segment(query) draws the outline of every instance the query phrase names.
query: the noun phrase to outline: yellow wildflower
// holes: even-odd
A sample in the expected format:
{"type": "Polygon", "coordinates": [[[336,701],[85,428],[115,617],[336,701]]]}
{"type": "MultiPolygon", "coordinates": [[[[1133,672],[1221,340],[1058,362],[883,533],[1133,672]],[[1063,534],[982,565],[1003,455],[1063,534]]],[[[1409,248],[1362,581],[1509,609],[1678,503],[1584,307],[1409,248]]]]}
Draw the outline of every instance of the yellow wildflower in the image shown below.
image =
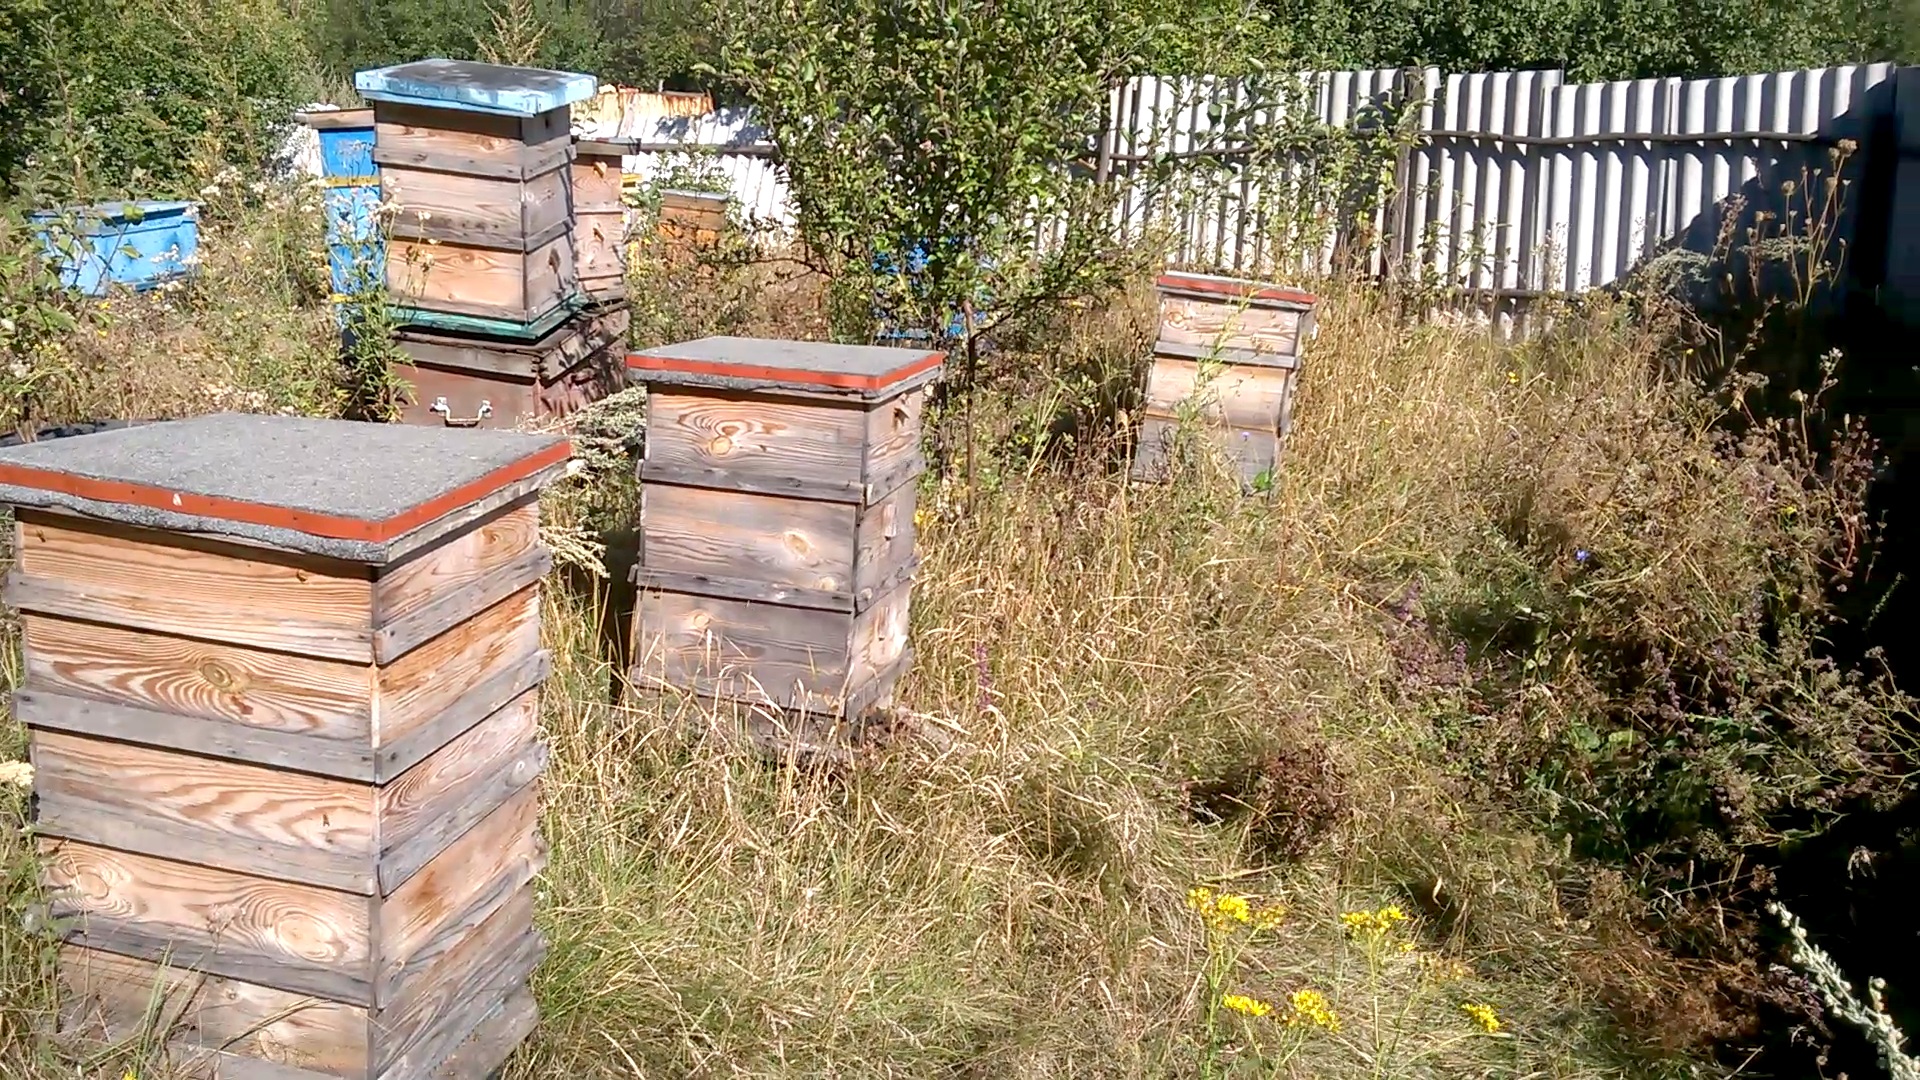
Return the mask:
{"type": "Polygon", "coordinates": [[[1520,379],[1519,375],[1516,371],[1510,370],[1506,374],[1507,381],[1511,385],[1518,385],[1520,379]]]}
{"type": "Polygon", "coordinates": [[[1231,1010],[1254,1018],[1265,1017],[1271,1013],[1272,1007],[1270,1003],[1249,996],[1236,994],[1227,994],[1222,997],[1221,1004],[1231,1010]]]}
{"type": "Polygon", "coordinates": [[[1466,1004],[1461,1008],[1483,1032],[1490,1034],[1497,1033],[1501,1028],[1501,1024],[1493,1007],[1486,1004],[1466,1004]]]}
{"type": "Polygon", "coordinates": [[[1216,902],[1216,910],[1224,917],[1243,924],[1250,923],[1252,919],[1251,906],[1246,898],[1234,895],[1223,895],[1216,902]]]}
{"type": "Polygon", "coordinates": [[[1397,905],[1390,905],[1374,911],[1364,910],[1344,913],[1341,917],[1342,924],[1351,932],[1378,940],[1390,934],[1396,926],[1406,921],[1407,917],[1397,905]]]}
{"type": "Polygon", "coordinates": [[[1187,904],[1190,909],[1201,912],[1206,912],[1212,909],[1213,894],[1211,890],[1205,887],[1196,886],[1188,891],[1187,898],[1187,904]]]}
{"type": "Polygon", "coordinates": [[[1288,911],[1283,905],[1275,903],[1264,906],[1254,913],[1252,922],[1256,929],[1265,930],[1277,929],[1284,921],[1288,911]]]}
{"type": "Polygon", "coordinates": [[[1289,1011],[1285,1022],[1290,1026],[1312,1026],[1336,1033],[1341,1030],[1340,1018],[1332,1009],[1325,995],[1314,989],[1300,989],[1291,995],[1289,1001],[1289,1011]]]}

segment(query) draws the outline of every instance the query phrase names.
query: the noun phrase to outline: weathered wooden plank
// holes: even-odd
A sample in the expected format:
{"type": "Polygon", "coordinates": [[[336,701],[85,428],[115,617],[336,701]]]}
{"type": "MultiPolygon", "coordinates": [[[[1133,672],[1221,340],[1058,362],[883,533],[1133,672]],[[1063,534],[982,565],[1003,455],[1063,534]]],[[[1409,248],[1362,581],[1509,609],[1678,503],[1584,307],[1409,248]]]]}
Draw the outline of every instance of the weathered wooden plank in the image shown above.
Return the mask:
{"type": "Polygon", "coordinates": [[[203,974],[75,945],[60,948],[59,972],[65,991],[62,1031],[98,1033],[111,1043],[165,1036],[172,1060],[190,1075],[201,1066],[217,1069],[219,1077],[276,1080],[289,1076],[362,1080],[369,1075],[369,1025],[367,1011],[361,1007],[325,1001],[245,981],[203,974]]]}
{"type": "Polygon", "coordinates": [[[395,173],[411,168],[521,180],[535,177],[567,166],[576,156],[569,130],[569,109],[558,109],[529,119],[428,108],[390,102],[376,103],[374,160],[382,165],[383,182],[395,173]]]}
{"type": "Polygon", "coordinates": [[[420,552],[403,561],[382,567],[375,578],[373,596],[375,625],[385,627],[466,586],[490,578],[539,544],[539,503],[531,495],[516,505],[504,508],[489,519],[435,547],[420,552]]]}
{"type": "Polygon", "coordinates": [[[36,834],[269,878],[372,896],[375,884],[375,794],[373,788],[333,779],[51,731],[35,731],[30,747],[35,772],[36,834]]]}
{"type": "MultiPolygon", "coordinates": [[[[405,741],[416,730],[433,721],[495,675],[520,665],[540,650],[539,586],[536,581],[377,671],[378,699],[374,722],[375,747],[381,750],[405,741]]],[[[476,722],[505,703],[504,699],[469,722],[476,722]]]]}
{"type": "Polygon", "coordinates": [[[863,488],[867,418],[860,406],[781,400],[731,391],[660,387],[649,395],[645,478],[664,477],[671,473],[712,479],[691,481],[697,486],[830,498],[863,488]]]}
{"type": "Polygon", "coordinates": [[[389,895],[468,830],[541,775],[547,759],[546,747],[536,739],[538,693],[529,690],[497,713],[468,730],[419,765],[377,791],[375,802],[381,829],[378,874],[380,893],[389,895]]]}
{"type": "Polygon", "coordinates": [[[394,169],[382,174],[381,198],[397,207],[391,234],[412,239],[429,239],[523,252],[537,248],[571,225],[570,175],[563,169],[525,180],[509,180],[452,173],[394,169]]]}
{"type": "Polygon", "coordinates": [[[850,618],[843,613],[666,592],[645,592],[636,603],[633,677],[638,683],[671,687],[707,687],[707,692],[780,706],[818,711],[835,709],[844,694],[848,671],[850,618]]]}
{"type": "Polygon", "coordinates": [[[1242,305],[1232,301],[1215,301],[1186,296],[1167,294],[1160,297],[1160,339],[1178,345],[1237,349],[1290,356],[1297,355],[1302,312],[1283,308],[1242,305]]]}
{"type": "Polygon", "coordinates": [[[425,605],[378,627],[374,635],[375,658],[379,663],[390,664],[422,645],[462,625],[483,611],[526,589],[536,586],[553,567],[551,551],[537,546],[522,552],[519,556],[488,575],[451,589],[425,605]]]}
{"type": "Polygon", "coordinates": [[[185,717],[200,717],[255,729],[341,741],[370,742],[374,685],[371,672],[362,664],[268,652],[164,634],[28,613],[22,616],[26,685],[36,690],[136,706],[185,717]]]}
{"type": "Polygon", "coordinates": [[[535,1030],[538,1020],[537,1006],[531,990],[521,989],[515,991],[504,1003],[490,1013],[476,1026],[466,1042],[459,1045],[449,1057],[429,1074],[430,1080],[495,1080],[509,1057],[535,1030]]]}
{"type": "Polygon", "coordinates": [[[860,509],[856,533],[854,588],[861,607],[873,600],[902,568],[914,560],[916,535],[914,520],[918,497],[918,485],[909,481],[900,485],[874,502],[860,509]]]}
{"type": "Polygon", "coordinates": [[[909,638],[910,584],[901,584],[884,594],[855,618],[852,633],[848,680],[849,692],[856,691],[877,680],[905,655],[909,638]]]}
{"type": "Polygon", "coordinates": [[[81,696],[37,690],[21,690],[13,696],[13,715],[29,727],[173,748],[187,752],[346,779],[371,781],[376,778],[376,755],[368,741],[361,739],[337,739],[252,727],[239,722],[180,715],[137,706],[94,700],[81,696]]]}
{"type": "Polygon", "coordinates": [[[921,446],[926,389],[914,389],[889,401],[875,404],[866,410],[866,459],[863,479],[870,497],[891,492],[898,483],[897,476],[917,463],[923,468],[921,446]]]}
{"type": "MultiPolygon", "coordinates": [[[[1250,485],[1275,468],[1281,448],[1280,439],[1276,436],[1243,430],[1197,426],[1193,432],[1196,438],[1195,449],[1224,454],[1238,472],[1244,485],[1250,485]]],[[[1140,422],[1131,477],[1137,481],[1164,482],[1169,478],[1173,462],[1172,449],[1177,446],[1178,422],[1167,418],[1146,415],[1140,422]]]]}
{"type": "Polygon", "coordinates": [[[628,580],[645,590],[686,593],[691,595],[757,602],[851,614],[855,609],[855,595],[849,592],[821,590],[790,586],[770,585],[764,582],[720,576],[662,570],[635,565],[628,580]]]}
{"type": "Polygon", "coordinates": [[[849,504],[657,484],[643,490],[642,537],[648,570],[712,575],[794,588],[851,593],[854,583],[856,524],[854,507],[849,504]]]}
{"type": "Polygon", "coordinates": [[[55,920],[74,920],[65,930],[69,942],[155,962],[163,961],[225,977],[350,1004],[373,1004],[372,948],[369,901],[345,893],[282,882],[64,840],[41,840],[43,884],[51,895],[50,909],[55,920]]]}
{"type": "Polygon", "coordinates": [[[470,684],[454,703],[426,722],[415,726],[403,737],[382,746],[374,756],[376,779],[383,784],[396,778],[476,724],[541,683],[551,671],[550,652],[538,650],[499,669],[493,674],[470,684]]]}
{"type": "Polygon", "coordinates": [[[1189,406],[1201,421],[1270,434],[1277,433],[1293,384],[1293,372],[1278,368],[1208,365],[1162,357],[1155,360],[1150,368],[1143,405],[1146,415],[1177,419],[1183,405],[1189,406]]]}
{"type": "Polygon", "coordinates": [[[532,886],[523,886],[496,909],[431,955],[416,977],[406,980],[406,991],[374,1015],[379,1036],[374,1062],[376,1074],[403,1074],[434,1065],[452,1049],[444,1045],[442,1022],[458,1019],[466,1007],[477,1001],[491,1009],[524,985],[543,948],[533,920],[534,908],[532,886]]]}
{"type": "Polygon", "coordinates": [[[1153,346],[1154,356],[1191,360],[1204,360],[1221,364],[1244,365],[1294,369],[1300,365],[1298,356],[1273,353],[1264,353],[1243,349],[1184,344],[1159,339],[1153,346]]]}
{"type": "Polygon", "coordinates": [[[23,514],[17,528],[18,564],[8,588],[17,608],[203,639],[353,661],[372,660],[371,577],[364,567],[234,545],[224,545],[82,519],[23,514]]]}
{"type": "Polygon", "coordinates": [[[462,936],[461,925],[478,925],[544,867],[545,849],[538,832],[538,783],[526,785],[382,901],[378,924],[378,958],[373,996],[381,1007],[398,998],[420,968],[408,968],[414,957],[444,935],[462,936]]]}
{"type": "Polygon", "coordinates": [[[386,263],[387,286],[399,305],[458,315],[532,323],[563,305],[577,288],[571,232],[563,232],[545,244],[525,253],[441,243],[436,245],[397,237],[390,240],[386,263]]]}

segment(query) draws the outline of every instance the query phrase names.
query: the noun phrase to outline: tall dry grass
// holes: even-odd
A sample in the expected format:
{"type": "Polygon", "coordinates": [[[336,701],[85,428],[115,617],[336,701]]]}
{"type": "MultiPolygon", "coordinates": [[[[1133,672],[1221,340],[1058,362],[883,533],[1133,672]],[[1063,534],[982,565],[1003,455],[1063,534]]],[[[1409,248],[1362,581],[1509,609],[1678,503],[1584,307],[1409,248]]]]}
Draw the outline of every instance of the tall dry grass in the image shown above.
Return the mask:
{"type": "MultiPolygon", "coordinates": [[[[1516,690],[1537,707],[1487,714],[1466,632],[1516,580],[1568,580],[1580,551],[1605,553],[1590,593],[1669,598],[1634,610],[1685,621],[1693,597],[1756,585],[1776,559],[1777,465],[1728,450],[1699,391],[1661,373],[1661,335],[1613,310],[1568,313],[1543,342],[1510,349],[1469,328],[1403,324],[1366,288],[1334,292],[1309,359],[1280,480],[1271,497],[1244,500],[1224,472],[1203,467],[1167,487],[1130,487],[1100,422],[1138,376],[1151,313],[1141,293],[1063,316],[995,361],[1001,382],[974,415],[983,459],[925,490],[912,635],[918,656],[888,736],[853,763],[827,767],[766,760],[732,739],[738,718],[673,698],[609,704],[616,579],[556,573],[545,630],[558,661],[542,712],[554,756],[545,783],[551,863],[538,889],[550,958],[535,976],[544,1021],[511,1076],[1159,1077],[1640,1077],[1690,1074],[1693,1035],[1720,1021],[1719,972],[1678,958],[1648,930],[1641,894],[1546,831],[1522,788],[1541,781],[1539,746],[1606,693],[1589,651],[1539,647],[1540,675],[1516,690]],[[1189,901],[1196,885],[1287,910],[1274,928],[1210,923],[1189,901]],[[1372,947],[1341,916],[1391,907],[1408,917],[1372,947]],[[1285,1022],[1301,990],[1322,994],[1339,1028],[1306,1011],[1285,1022]],[[1274,1005],[1263,1018],[1221,1008],[1226,991],[1274,1005]],[[1489,1034],[1465,1006],[1491,1006],[1501,1030],[1489,1034]]],[[[37,1080],[76,1075],[76,1065],[30,1039],[54,1009],[46,942],[19,925],[33,892],[22,796],[0,792],[9,917],[0,926],[0,1071],[37,1080]]],[[[140,340],[244,341],[313,312],[267,299],[251,317],[229,300],[211,328],[196,304],[144,316],[140,340]]],[[[641,278],[645,334],[732,328],[664,279],[641,278]]],[[[551,494],[555,523],[593,525],[617,546],[630,493],[574,487],[551,494]]],[[[81,1058],[84,1076],[165,1075],[148,1043],[81,1058]]],[[[779,311],[736,294],[733,319],[778,330],[779,311]]],[[[275,371],[228,355],[235,379],[275,371]]],[[[1822,517],[1804,486],[1793,498],[1807,518],[1822,517]]]]}

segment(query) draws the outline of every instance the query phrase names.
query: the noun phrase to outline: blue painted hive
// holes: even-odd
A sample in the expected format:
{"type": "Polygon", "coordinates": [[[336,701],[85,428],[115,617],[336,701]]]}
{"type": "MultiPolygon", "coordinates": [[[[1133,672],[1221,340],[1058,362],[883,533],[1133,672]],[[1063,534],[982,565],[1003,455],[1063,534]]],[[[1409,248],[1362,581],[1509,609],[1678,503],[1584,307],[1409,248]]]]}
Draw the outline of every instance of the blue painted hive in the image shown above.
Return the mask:
{"type": "Polygon", "coordinates": [[[142,200],[37,212],[31,218],[49,262],[58,268],[63,284],[89,296],[103,296],[115,283],[141,291],[190,275],[198,245],[197,202],[142,200]]]}
{"type": "Polygon", "coordinates": [[[432,58],[356,74],[356,88],[373,103],[375,126],[374,160],[380,166],[381,192],[396,214],[389,229],[384,274],[395,315],[404,324],[523,340],[539,339],[583,306],[575,254],[570,169],[575,153],[569,122],[570,105],[594,95],[598,82],[590,75],[432,58]]]}
{"type": "Polygon", "coordinates": [[[381,196],[379,169],[373,158],[375,128],[372,109],[302,113],[298,120],[315,130],[319,140],[324,184],[323,205],[332,297],[342,320],[346,312],[338,307],[352,297],[384,286],[384,240],[377,227],[375,211],[381,196]]]}

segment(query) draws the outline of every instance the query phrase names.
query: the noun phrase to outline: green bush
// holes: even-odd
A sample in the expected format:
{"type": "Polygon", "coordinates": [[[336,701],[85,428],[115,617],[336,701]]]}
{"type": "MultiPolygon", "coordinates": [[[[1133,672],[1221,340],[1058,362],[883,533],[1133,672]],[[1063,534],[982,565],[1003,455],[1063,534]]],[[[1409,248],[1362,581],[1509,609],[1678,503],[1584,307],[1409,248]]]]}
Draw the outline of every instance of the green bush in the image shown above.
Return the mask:
{"type": "Polygon", "coordinates": [[[296,24],[281,4],[268,0],[31,0],[0,15],[0,37],[15,84],[0,95],[0,183],[17,188],[29,173],[61,193],[86,197],[123,190],[141,196],[193,194],[198,182],[226,165],[253,167],[271,158],[291,122],[291,112],[316,90],[312,63],[296,24]]]}

